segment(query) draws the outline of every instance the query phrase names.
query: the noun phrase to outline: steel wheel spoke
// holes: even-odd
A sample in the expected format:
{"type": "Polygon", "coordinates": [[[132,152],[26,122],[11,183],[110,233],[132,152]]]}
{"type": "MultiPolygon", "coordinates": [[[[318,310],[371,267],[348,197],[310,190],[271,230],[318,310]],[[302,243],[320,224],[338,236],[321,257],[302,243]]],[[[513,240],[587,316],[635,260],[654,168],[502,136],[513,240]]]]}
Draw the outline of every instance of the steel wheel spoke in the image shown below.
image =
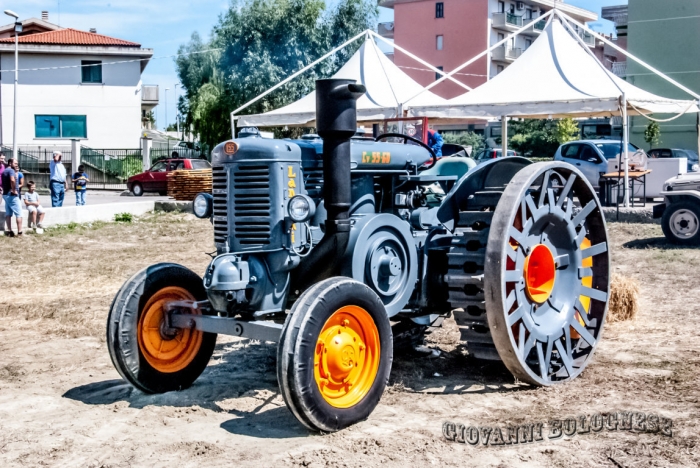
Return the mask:
{"type": "Polygon", "coordinates": [[[578,270],[578,278],[581,279],[593,276],[593,272],[592,268],[588,267],[579,267],[578,270]]]}
{"type": "Polygon", "coordinates": [[[591,214],[596,207],[596,200],[591,200],[575,217],[572,221],[573,225],[576,227],[582,224],[588,216],[590,214],[591,214]]]}
{"type": "Polygon", "coordinates": [[[571,325],[574,329],[581,337],[582,339],[586,341],[589,345],[594,346],[596,341],[589,331],[574,317],[574,319],[571,323],[571,325]]]}
{"type": "Polygon", "coordinates": [[[525,200],[526,204],[530,211],[533,219],[536,217],[537,207],[535,204],[534,200],[530,194],[528,194],[525,198],[525,200]]]}
{"type": "Polygon", "coordinates": [[[580,292],[581,295],[603,302],[607,301],[608,293],[595,289],[584,286],[582,286],[580,292]]]}
{"type": "Polygon", "coordinates": [[[523,360],[525,360],[534,346],[536,342],[535,336],[532,334],[530,334],[523,348],[523,351],[521,355],[523,360]]]}
{"type": "Polygon", "coordinates": [[[573,371],[572,362],[569,354],[567,354],[560,340],[555,340],[555,345],[558,351],[561,358],[562,363],[566,369],[569,376],[573,375],[573,371]]]}
{"type": "Polygon", "coordinates": [[[547,204],[549,205],[551,212],[551,208],[556,206],[556,199],[554,194],[554,190],[552,188],[548,188],[547,191],[547,196],[548,200],[547,204]]]}
{"type": "Polygon", "coordinates": [[[578,312],[582,319],[583,319],[585,326],[591,326],[590,324],[590,320],[588,316],[588,312],[580,301],[580,296],[578,299],[577,297],[575,308],[578,312]]]}
{"type": "Polygon", "coordinates": [[[517,258],[517,251],[511,247],[507,247],[506,250],[506,255],[514,262],[516,262],[517,258]]]}
{"type": "Polygon", "coordinates": [[[523,272],[519,270],[507,270],[505,273],[504,277],[504,281],[509,282],[519,282],[523,277],[523,272]]]}
{"type": "Polygon", "coordinates": [[[511,291],[507,298],[506,299],[505,311],[508,312],[512,307],[515,302],[517,295],[515,291],[511,291]]]}
{"type": "Polygon", "coordinates": [[[553,170],[548,170],[544,173],[543,182],[543,183],[540,190],[540,194],[538,204],[538,208],[542,208],[544,203],[547,190],[548,186],[549,186],[549,182],[552,171],[553,170]]]}
{"type": "Polygon", "coordinates": [[[519,355],[523,356],[524,345],[525,339],[525,326],[522,322],[519,326],[518,345],[519,355]]]}
{"type": "Polygon", "coordinates": [[[607,242],[601,242],[586,249],[582,250],[582,259],[584,259],[598,255],[607,252],[607,242]]]}
{"type": "Polygon", "coordinates": [[[560,209],[563,205],[564,201],[568,198],[568,194],[573,186],[574,183],[577,177],[575,173],[572,173],[567,181],[566,185],[562,190],[556,205],[560,209]]]}
{"type": "Polygon", "coordinates": [[[569,357],[572,353],[572,345],[571,340],[570,325],[569,327],[568,324],[564,328],[565,345],[567,354],[569,357]]]}
{"type": "Polygon", "coordinates": [[[545,364],[545,359],[543,354],[542,343],[538,341],[536,344],[537,353],[540,372],[540,376],[544,379],[546,379],[548,374],[548,367],[546,363],[545,364]]]}
{"type": "Polygon", "coordinates": [[[516,323],[516,322],[522,318],[527,309],[527,305],[523,304],[517,309],[512,313],[507,316],[507,323],[509,327],[510,327],[516,323]]]}

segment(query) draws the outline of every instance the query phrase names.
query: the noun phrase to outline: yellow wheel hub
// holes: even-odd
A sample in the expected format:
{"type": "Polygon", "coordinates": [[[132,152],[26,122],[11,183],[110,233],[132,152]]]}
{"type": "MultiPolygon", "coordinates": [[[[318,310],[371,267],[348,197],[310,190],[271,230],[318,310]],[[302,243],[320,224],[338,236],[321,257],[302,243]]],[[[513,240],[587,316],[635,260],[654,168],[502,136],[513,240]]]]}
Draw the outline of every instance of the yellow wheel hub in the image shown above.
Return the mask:
{"type": "Polygon", "coordinates": [[[139,348],[146,361],[156,370],[163,373],[173,373],[181,370],[188,366],[194,359],[199,351],[203,338],[203,332],[189,329],[179,329],[174,336],[168,336],[163,333],[164,315],[164,307],[168,302],[184,300],[196,300],[184,287],[164,287],[158,291],[149,299],[144,308],[139,321],[137,336],[139,348]]]}
{"type": "Polygon", "coordinates": [[[361,401],[371,388],[379,368],[380,354],[380,343],[378,331],[373,319],[366,310],[357,306],[345,306],[336,311],[326,322],[318,338],[314,356],[314,376],[321,394],[330,405],[337,408],[349,408],[361,401]]]}

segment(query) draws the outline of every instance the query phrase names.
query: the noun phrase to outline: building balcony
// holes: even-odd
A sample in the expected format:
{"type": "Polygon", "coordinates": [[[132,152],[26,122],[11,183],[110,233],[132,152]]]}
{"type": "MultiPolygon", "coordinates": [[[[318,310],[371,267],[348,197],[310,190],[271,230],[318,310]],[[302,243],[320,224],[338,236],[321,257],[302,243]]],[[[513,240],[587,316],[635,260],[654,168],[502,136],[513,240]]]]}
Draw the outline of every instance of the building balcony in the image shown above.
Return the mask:
{"type": "Polygon", "coordinates": [[[394,39],[394,22],[384,22],[382,23],[378,23],[378,34],[382,37],[389,39],[394,39]]]}
{"type": "Polygon", "coordinates": [[[525,19],[525,24],[530,23],[530,27],[523,32],[523,34],[530,35],[539,35],[544,29],[546,25],[547,21],[546,19],[540,20],[536,18],[531,19],[525,19]]]}
{"type": "Polygon", "coordinates": [[[514,48],[507,46],[500,46],[492,51],[492,60],[496,61],[505,62],[509,63],[515,61],[522,53],[522,49],[518,48],[514,48]]]}
{"type": "Polygon", "coordinates": [[[142,106],[151,107],[155,107],[159,102],[159,89],[158,85],[142,85],[141,91],[142,101],[142,106]]]}
{"type": "Polygon", "coordinates": [[[619,62],[613,62],[612,65],[612,73],[621,78],[626,78],[626,66],[627,62],[625,61],[621,61],[619,62]]]}
{"type": "Polygon", "coordinates": [[[509,13],[494,13],[492,16],[492,26],[499,29],[503,29],[509,31],[516,31],[523,27],[523,17],[509,13]]]}
{"type": "Polygon", "coordinates": [[[582,39],[584,43],[590,47],[595,48],[596,44],[596,40],[594,35],[590,33],[585,31],[579,31],[578,33],[579,35],[582,39]]]}

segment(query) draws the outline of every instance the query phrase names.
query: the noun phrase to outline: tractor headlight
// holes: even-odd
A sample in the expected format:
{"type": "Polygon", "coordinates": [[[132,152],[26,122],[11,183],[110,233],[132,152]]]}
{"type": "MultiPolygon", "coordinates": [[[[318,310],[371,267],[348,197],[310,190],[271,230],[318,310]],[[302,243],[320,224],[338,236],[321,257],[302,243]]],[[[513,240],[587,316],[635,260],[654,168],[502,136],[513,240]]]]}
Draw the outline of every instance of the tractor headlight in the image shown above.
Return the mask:
{"type": "Polygon", "coordinates": [[[196,217],[202,219],[211,217],[213,208],[213,198],[211,194],[202,192],[202,193],[197,194],[193,202],[193,211],[196,217]]]}
{"type": "Polygon", "coordinates": [[[288,210],[289,215],[293,222],[306,222],[314,216],[315,212],[315,205],[312,199],[306,195],[296,195],[289,201],[288,210]]]}
{"type": "Polygon", "coordinates": [[[691,167],[691,171],[696,172],[700,172],[700,164],[695,164],[691,167]]]}

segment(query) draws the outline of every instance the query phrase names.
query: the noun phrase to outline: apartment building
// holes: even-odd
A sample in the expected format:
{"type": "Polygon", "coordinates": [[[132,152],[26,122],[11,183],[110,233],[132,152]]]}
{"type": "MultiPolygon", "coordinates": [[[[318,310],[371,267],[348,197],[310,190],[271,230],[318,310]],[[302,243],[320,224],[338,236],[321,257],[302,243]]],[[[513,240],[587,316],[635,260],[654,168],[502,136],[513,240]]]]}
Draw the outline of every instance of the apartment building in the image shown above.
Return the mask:
{"type": "MultiPolygon", "coordinates": [[[[446,71],[452,70],[524,26],[529,26],[524,32],[464,69],[455,78],[474,89],[502,71],[525,51],[541,33],[547,21],[540,18],[555,6],[582,23],[598,20],[598,14],[559,1],[549,0],[525,0],[521,1],[499,0],[379,0],[379,6],[394,9],[394,22],[380,24],[379,32],[382,36],[394,39],[396,44],[405,48],[433,65],[446,71]]],[[[425,86],[437,79],[436,73],[426,69],[403,53],[396,52],[393,58],[395,63],[415,80],[425,86]]],[[[437,94],[448,99],[464,93],[465,89],[451,82],[444,82],[432,89],[437,94]]],[[[580,35],[589,47],[596,48],[596,42],[591,34],[581,30],[580,35]]]]}

